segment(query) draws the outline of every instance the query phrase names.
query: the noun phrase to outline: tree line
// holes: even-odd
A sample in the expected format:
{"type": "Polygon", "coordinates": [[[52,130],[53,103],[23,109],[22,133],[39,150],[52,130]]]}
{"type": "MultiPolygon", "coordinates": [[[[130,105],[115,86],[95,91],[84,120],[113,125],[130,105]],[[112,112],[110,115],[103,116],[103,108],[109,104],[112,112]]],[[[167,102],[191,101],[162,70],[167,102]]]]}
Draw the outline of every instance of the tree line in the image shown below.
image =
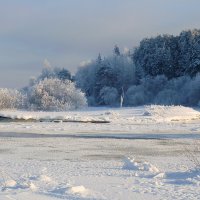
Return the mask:
{"type": "Polygon", "coordinates": [[[75,78],[77,86],[83,90],[87,96],[89,105],[94,105],[98,106],[103,105],[109,105],[114,106],[122,104],[121,100],[123,97],[123,106],[134,106],[148,104],[181,105],[197,106],[199,104],[200,96],[199,74],[200,70],[200,30],[194,29],[195,30],[182,31],[179,36],[167,35],[161,35],[150,38],[146,38],[141,41],[139,46],[125,53],[121,53],[119,47],[115,46],[112,56],[102,58],[101,55],[86,66],[79,68],[75,78]]]}
{"type": "Polygon", "coordinates": [[[143,39],[137,47],[125,52],[121,52],[119,46],[115,46],[111,55],[104,57],[100,54],[95,59],[83,66],[78,68],[77,72],[73,77],[67,69],[61,68],[53,68],[46,60],[44,69],[38,77],[30,79],[30,83],[25,87],[19,90],[15,90],[4,88],[0,88],[0,109],[12,108],[32,110],[41,110],[62,111],[84,107],[88,104],[90,106],[135,106],[147,104],[178,105],[196,106],[200,105],[200,30],[194,29],[195,30],[182,31],[178,36],[168,35],[159,35],[155,37],[143,39]]]}

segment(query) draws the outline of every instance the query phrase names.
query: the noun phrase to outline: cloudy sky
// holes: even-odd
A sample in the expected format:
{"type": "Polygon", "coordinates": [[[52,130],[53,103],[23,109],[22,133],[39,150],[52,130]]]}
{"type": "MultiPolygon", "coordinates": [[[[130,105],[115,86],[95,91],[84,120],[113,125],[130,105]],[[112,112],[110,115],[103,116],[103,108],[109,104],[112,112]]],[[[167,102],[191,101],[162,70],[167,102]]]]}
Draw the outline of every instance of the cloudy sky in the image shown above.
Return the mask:
{"type": "Polygon", "coordinates": [[[27,84],[30,76],[36,76],[42,69],[44,59],[47,59],[53,66],[64,67],[68,68],[70,71],[75,72],[80,63],[83,61],[95,58],[100,51],[104,55],[111,54],[114,44],[118,44],[121,49],[125,47],[131,48],[138,45],[139,41],[145,37],[155,36],[162,33],[177,34],[182,30],[196,28],[200,28],[200,1],[198,0],[16,0],[0,0],[0,87],[20,87],[27,84]]]}

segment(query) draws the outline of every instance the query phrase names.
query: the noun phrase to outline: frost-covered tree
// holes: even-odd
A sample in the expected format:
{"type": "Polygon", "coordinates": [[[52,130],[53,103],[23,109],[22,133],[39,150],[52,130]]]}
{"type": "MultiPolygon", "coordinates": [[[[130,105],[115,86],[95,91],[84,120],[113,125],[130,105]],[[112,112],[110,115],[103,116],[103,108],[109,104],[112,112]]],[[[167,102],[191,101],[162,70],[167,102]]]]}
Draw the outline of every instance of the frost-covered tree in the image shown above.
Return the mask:
{"type": "Polygon", "coordinates": [[[141,80],[139,85],[134,85],[129,88],[126,93],[125,97],[125,101],[127,105],[133,106],[153,103],[154,102],[154,98],[156,97],[158,93],[164,89],[168,82],[168,80],[165,76],[161,75],[159,76],[154,77],[150,76],[147,76],[141,80]]]}
{"type": "MultiPolygon", "coordinates": [[[[143,39],[140,43],[140,45],[128,53],[121,53],[119,47],[115,45],[112,56],[102,57],[100,53],[96,59],[79,68],[73,80],[75,83],[77,88],[80,88],[86,95],[89,105],[95,106],[100,105],[116,105],[131,106],[147,104],[164,104],[169,105],[173,104],[178,105],[189,105],[193,106],[200,105],[199,101],[200,99],[199,77],[198,73],[200,73],[200,30],[194,30],[182,31],[179,36],[167,35],[160,35],[155,37],[143,39]]],[[[58,79],[62,82],[68,80],[72,80],[71,74],[68,70],[61,68],[52,68],[50,63],[45,59],[45,66],[39,77],[31,80],[30,85],[22,90],[26,93],[40,83],[46,79],[58,79]]],[[[48,101],[51,95],[47,97],[45,95],[43,101],[48,101]]]]}
{"type": "Polygon", "coordinates": [[[72,80],[71,74],[67,69],[61,68],[60,68],[44,67],[41,74],[39,76],[36,80],[36,82],[38,82],[47,78],[47,79],[51,79],[49,78],[53,79],[56,78],[62,80],[72,80]]]}
{"type": "Polygon", "coordinates": [[[146,75],[155,76],[164,74],[166,76],[170,79],[186,75],[194,76],[200,72],[200,30],[194,29],[195,30],[184,31],[183,30],[179,36],[167,35],[160,35],[156,37],[152,38],[147,38],[141,41],[139,47],[136,48],[133,54],[133,59],[136,65],[136,68],[142,68],[146,75]]]}
{"type": "Polygon", "coordinates": [[[178,44],[179,44],[180,52],[179,64],[183,67],[185,74],[190,74],[188,75],[195,76],[199,71],[200,73],[200,30],[194,29],[195,30],[184,31],[180,33],[178,44]]]}
{"type": "Polygon", "coordinates": [[[125,98],[126,105],[133,106],[143,105],[149,103],[148,98],[148,94],[145,93],[145,90],[143,86],[141,85],[134,85],[132,86],[127,90],[125,98]]]}
{"type": "Polygon", "coordinates": [[[198,73],[197,76],[196,76],[191,79],[190,78],[188,82],[184,84],[184,86],[182,90],[183,90],[183,95],[181,96],[183,96],[185,101],[183,102],[187,105],[190,105],[195,106],[199,105],[200,99],[200,76],[198,73]]]}
{"type": "Polygon", "coordinates": [[[118,101],[119,95],[117,89],[113,87],[108,87],[107,86],[103,87],[100,91],[100,101],[101,101],[100,103],[104,105],[117,106],[115,105],[119,104],[119,99],[118,101]]]}
{"type": "Polygon", "coordinates": [[[105,87],[116,87],[118,79],[117,74],[114,70],[114,69],[109,66],[103,66],[97,71],[96,76],[96,78],[95,83],[96,81],[95,88],[95,95],[96,101],[99,105],[103,105],[103,103],[101,97],[101,90],[105,87]]]}
{"type": "Polygon", "coordinates": [[[77,72],[75,76],[75,81],[78,88],[82,88],[81,89],[86,95],[87,96],[89,105],[95,105],[95,93],[96,75],[97,71],[99,68],[101,64],[96,61],[94,61],[90,63],[83,67],[80,67],[77,72]]]}
{"type": "MultiPolygon", "coordinates": [[[[75,78],[77,86],[81,88],[85,92],[89,102],[89,105],[103,105],[102,101],[100,97],[100,91],[105,87],[109,87],[116,88],[120,97],[122,94],[122,87],[126,91],[129,87],[137,82],[135,66],[130,56],[126,54],[115,55],[107,57],[102,60],[100,53],[96,61],[93,61],[87,65],[78,69],[75,78]]],[[[118,101],[120,106],[120,99],[118,98],[115,100],[118,101]]]]}
{"type": "Polygon", "coordinates": [[[160,75],[164,75],[170,78],[174,77],[176,73],[176,67],[177,67],[174,56],[176,55],[177,46],[177,42],[174,37],[175,36],[168,35],[164,35],[162,36],[158,36],[154,38],[147,39],[147,38],[141,41],[139,47],[136,48],[133,54],[133,59],[135,63],[137,68],[142,68],[145,74],[146,75],[155,76],[160,75]]]}
{"type": "Polygon", "coordinates": [[[170,89],[165,89],[161,91],[160,91],[157,96],[156,96],[154,100],[154,104],[163,105],[179,105],[181,104],[180,101],[181,100],[179,94],[176,90],[170,89]]]}
{"type": "Polygon", "coordinates": [[[55,68],[54,71],[56,75],[55,77],[61,80],[72,80],[72,78],[71,74],[67,69],[63,68],[55,68]]]}
{"type": "Polygon", "coordinates": [[[141,86],[142,84],[144,88],[146,92],[147,94],[148,92],[152,94],[152,98],[158,94],[167,84],[168,83],[168,79],[163,75],[160,75],[155,77],[149,76],[147,76],[141,80],[141,86]]]}
{"type": "Polygon", "coordinates": [[[120,50],[118,46],[116,44],[113,51],[114,53],[114,55],[119,56],[120,56],[120,50]]]}
{"type": "Polygon", "coordinates": [[[87,102],[84,94],[80,90],[75,87],[74,83],[68,80],[62,81],[58,79],[45,79],[30,88],[29,89],[27,94],[28,104],[29,102],[29,107],[34,110],[56,111],[63,111],[75,109],[83,107],[87,105],[87,102]]]}
{"type": "Polygon", "coordinates": [[[25,99],[24,100],[24,96],[17,90],[4,88],[0,88],[0,109],[19,109],[23,108],[25,99]]]}
{"type": "Polygon", "coordinates": [[[171,105],[177,105],[196,106],[200,105],[200,75],[197,74],[195,77],[184,76],[168,80],[164,76],[150,77],[143,79],[139,85],[135,85],[130,87],[127,91],[125,97],[125,99],[126,105],[133,106],[148,104],[171,105]]]}

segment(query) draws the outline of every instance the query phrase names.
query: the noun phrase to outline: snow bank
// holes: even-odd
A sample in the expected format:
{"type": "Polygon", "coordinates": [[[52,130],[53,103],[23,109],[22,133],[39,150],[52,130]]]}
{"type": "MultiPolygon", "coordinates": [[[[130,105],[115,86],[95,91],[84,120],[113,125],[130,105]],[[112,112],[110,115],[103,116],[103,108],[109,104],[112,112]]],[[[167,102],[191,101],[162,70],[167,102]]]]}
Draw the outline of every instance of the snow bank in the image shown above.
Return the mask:
{"type": "Polygon", "coordinates": [[[84,115],[82,112],[38,112],[18,111],[13,111],[15,110],[11,111],[1,111],[0,113],[0,117],[1,117],[18,121],[18,120],[27,121],[31,121],[50,122],[85,122],[102,123],[109,122],[109,118],[105,116],[105,117],[101,115],[99,116],[84,115]]]}
{"type": "Polygon", "coordinates": [[[151,117],[157,120],[158,121],[164,120],[165,121],[172,121],[195,120],[200,119],[200,112],[189,107],[179,106],[166,106],[153,105],[149,106],[145,106],[143,116],[146,117],[151,117]]]}
{"type": "Polygon", "coordinates": [[[200,130],[199,124],[200,122],[200,112],[192,108],[180,106],[146,106],[127,108],[89,108],[77,111],[61,112],[38,112],[16,111],[0,111],[0,131],[3,133],[13,132],[23,133],[27,133],[27,131],[34,133],[39,133],[43,134],[50,133],[65,134],[77,134],[81,133],[90,134],[101,134],[104,136],[110,134],[117,136],[121,135],[129,138],[132,135],[137,135],[138,138],[144,133],[143,137],[148,134],[152,134],[152,138],[156,137],[161,134],[166,134],[166,138],[171,137],[172,133],[178,135],[186,134],[188,135],[183,137],[189,137],[189,133],[193,133],[196,135],[200,130]],[[34,122],[45,122],[45,127],[43,123],[31,123],[34,122]],[[19,122],[17,123],[10,123],[9,127],[7,122],[19,122]],[[61,123],[63,122],[77,122],[75,123],[61,123]],[[86,125],[81,123],[92,123],[86,125]],[[50,122],[56,122],[54,123],[48,123],[50,122]],[[126,136],[125,134],[130,134],[126,136]]]}
{"type": "Polygon", "coordinates": [[[102,121],[100,122],[109,121],[116,122],[128,120],[136,121],[146,119],[157,121],[170,121],[191,120],[200,119],[200,112],[192,108],[181,106],[164,106],[153,105],[149,106],[130,108],[121,108],[123,109],[112,108],[105,110],[105,108],[99,109],[95,111],[90,109],[86,110],[75,111],[67,112],[38,112],[16,111],[1,111],[0,116],[2,117],[20,120],[26,120],[47,121],[54,121],[58,122],[67,121],[78,121],[83,122],[102,121]]]}
{"type": "Polygon", "coordinates": [[[65,183],[59,184],[50,177],[45,174],[40,174],[42,175],[35,176],[35,175],[18,178],[17,180],[11,179],[4,180],[0,180],[1,188],[0,192],[8,193],[6,192],[14,193],[23,192],[27,192],[31,191],[33,193],[38,193],[58,197],[64,199],[69,199],[69,196],[74,197],[78,196],[84,198],[89,196],[92,195],[92,191],[86,188],[82,185],[74,186],[67,183],[65,183]]]}
{"type": "Polygon", "coordinates": [[[138,162],[133,158],[127,157],[129,158],[125,158],[123,162],[124,162],[123,169],[128,170],[133,170],[138,171],[134,174],[136,178],[137,177],[142,178],[146,177],[146,178],[154,180],[155,185],[169,184],[178,185],[194,185],[199,186],[200,184],[200,171],[195,169],[193,170],[179,171],[179,170],[171,172],[162,172],[155,166],[148,162],[138,162]]]}
{"type": "Polygon", "coordinates": [[[160,172],[158,168],[157,167],[153,165],[148,162],[138,162],[134,160],[136,159],[132,158],[128,158],[130,157],[124,159],[124,164],[123,169],[130,170],[137,170],[146,171],[154,173],[158,173],[160,172]]]}
{"type": "Polygon", "coordinates": [[[196,119],[200,119],[200,112],[189,107],[179,106],[164,106],[153,105],[149,106],[130,108],[124,108],[120,109],[115,108],[111,108],[104,112],[105,108],[100,109],[100,108],[95,111],[88,108],[88,110],[84,110],[67,112],[38,112],[18,111],[14,110],[6,111],[1,111],[0,116],[9,118],[13,119],[36,120],[65,120],[84,121],[101,120],[103,121],[111,119],[116,120],[122,120],[130,117],[130,114],[135,117],[140,118],[146,118],[144,117],[153,118],[159,120],[159,119],[172,120],[191,119],[189,120],[196,119]]]}

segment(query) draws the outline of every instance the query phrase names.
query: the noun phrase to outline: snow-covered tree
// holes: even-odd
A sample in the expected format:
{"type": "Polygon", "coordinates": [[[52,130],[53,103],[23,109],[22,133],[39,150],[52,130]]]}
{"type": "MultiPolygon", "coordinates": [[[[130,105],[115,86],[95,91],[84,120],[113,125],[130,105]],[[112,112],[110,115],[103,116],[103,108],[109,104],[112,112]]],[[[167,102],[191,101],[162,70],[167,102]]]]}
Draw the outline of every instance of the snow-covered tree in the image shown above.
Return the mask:
{"type": "Polygon", "coordinates": [[[182,86],[183,87],[182,91],[183,89],[183,95],[182,95],[185,99],[185,104],[192,106],[197,106],[199,104],[200,100],[200,74],[197,74],[196,76],[191,79],[182,86]]]}
{"type": "Polygon", "coordinates": [[[4,88],[0,88],[0,109],[19,109],[23,107],[24,105],[24,100],[25,100],[23,95],[17,90],[4,88]]]}
{"type": "Polygon", "coordinates": [[[175,72],[174,70],[177,66],[174,65],[173,61],[173,57],[176,46],[173,42],[174,42],[174,36],[166,35],[162,35],[164,36],[158,36],[154,38],[146,39],[142,40],[139,47],[135,49],[133,56],[134,61],[137,67],[138,68],[142,68],[145,73],[145,75],[155,76],[160,75],[164,75],[170,78],[174,76],[175,72]]]}
{"type": "Polygon", "coordinates": [[[100,103],[104,105],[117,106],[115,105],[119,104],[119,99],[118,101],[119,95],[117,89],[113,87],[108,87],[107,86],[103,87],[100,91],[100,101],[101,101],[100,103]]]}
{"type": "Polygon", "coordinates": [[[119,56],[120,56],[120,50],[118,46],[116,44],[113,51],[114,53],[114,55],[119,56]]]}
{"type": "Polygon", "coordinates": [[[132,86],[127,90],[125,98],[126,105],[133,106],[143,105],[149,103],[149,95],[145,93],[145,90],[143,85],[134,85],[132,86]]]}
{"type": "Polygon", "coordinates": [[[182,31],[179,36],[165,35],[160,35],[156,37],[152,38],[147,38],[141,41],[139,47],[136,48],[133,54],[133,59],[136,65],[136,68],[142,68],[146,75],[157,76],[162,74],[166,76],[170,79],[186,75],[194,76],[200,72],[200,30],[194,29],[195,30],[182,31]]]}
{"type": "Polygon", "coordinates": [[[68,80],[62,81],[58,79],[45,79],[30,88],[29,89],[27,94],[28,104],[29,102],[29,107],[34,110],[56,111],[63,111],[75,109],[83,107],[87,105],[87,102],[84,94],[80,90],[75,87],[74,83],[68,80]]]}
{"type": "Polygon", "coordinates": [[[176,90],[170,89],[165,89],[161,91],[160,91],[157,96],[156,96],[154,100],[154,104],[163,105],[179,105],[181,104],[180,101],[181,100],[179,94],[176,90]]]}
{"type": "MultiPolygon", "coordinates": [[[[95,87],[96,75],[97,71],[101,64],[97,62],[94,61],[90,63],[83,67],[80,67],[77,72],[75,76],[75,81],[78,88],[82,88],[81,89],[86,95],[88,99],[94,99],[91,102],[93,102],[95,105],[95,87]]],[[[89,105],[90,105],[90,101],[89,100],[89,105]]]]}
{"type": "MultiPolygon", "coordinates": [[[[87,97],[89,101],[89,105],[94,105],[94,103],[97,105],[102,105],[104,104],[100,97],[100,91],[105,87],[111,87],[116,88],[119,95],[121,96],[122,94],[122,89],[123,87],[125,92],[129,87],[137,82],[136,73],[135,67],[130,55],[126,55],[120,54],[120,56],[113,55],[102,59],[100,53],[98,57],[98,58],[87,65],[78,69],[75,78],[77,86],[81,88],[86,94],[87,97]]],[[[115,100],[120,102],[119,98],[115,100]]]]}
{"type": "Polygon", "coordinates": [[[47,78],[48,79],[52,78],[52,79],[56,78],[62,80],[72,80],[71,74],[68,70],[64,68],[60,68],[44,67],[41,74],[39,76],[36,80],[36,82],[38,82],[47,78]]]}
{"type": "Polygon", "coordinates": [[[116,87],[118,79],[117,74],[114,69],[107,65],[104,66],[103,66],[97,71],[96,78],[95,83],[96,81],[95,88],[95,94],[96,102],[100,105],[104,105],[104,104],[101,98],[101,90],[105,87],[116,87]]]}
{"type": "Polygon", "coordinates": [[[51,64],[46,59],[44,63],[44,68],[41,74],[36,78],[31,80],[28,87],[22,89],[30,97],[31,92],[35,90],[34,96],[40,95],[33,101],[29,98],[32,105],[39,109],[52,109],[60,107],[61,111],[64,107],[59,103],[62,98],[53,92],[60,85],[48,87],[44,87],[49,89],[40,89],[46,84],[45,80],[50,78],[48,85],[51,79],[59,80],[61,84],[66,84],[67,80],[73,80],[76,87],[81,89],[86,95],[89,105],[108,105],[131,106],[147,104],[164,104],[168,105],[175,104],[190,105],[194,106],[199,105],[200,95],[200,79],[198,73],[200,73],[200,30],[194,30],[182,31],[179,36],[167,35],[160,35],[155,37],[142,39],[140,45],[128,53],[121,53],[119,47],[115,45],[112,56],[102,57],[100,53],[95,60],[88,62],[84,62],[84,65],[79,68],[76,74],[73,78],[68,70],[61,68],[52,68],[51,64]]]}
{"type": "Polygon", "coordinates": [[[188,75],[195,76],[199,71],[200,73],[200,30],[194,29],[195,30],[183,31],[180,35],[178,43],[179,42],[180,53],[179,64],[183,67],[185,74],[190,74],[188,75]]]}
{"type": "Polygon", "coordinates": [[[56,76],[55,77],[59,79],[64,81],[65,80],[72,80],[72,78],[71,74],[67,69],[63,68],[54,68],[54,72],[56,76]]]}

